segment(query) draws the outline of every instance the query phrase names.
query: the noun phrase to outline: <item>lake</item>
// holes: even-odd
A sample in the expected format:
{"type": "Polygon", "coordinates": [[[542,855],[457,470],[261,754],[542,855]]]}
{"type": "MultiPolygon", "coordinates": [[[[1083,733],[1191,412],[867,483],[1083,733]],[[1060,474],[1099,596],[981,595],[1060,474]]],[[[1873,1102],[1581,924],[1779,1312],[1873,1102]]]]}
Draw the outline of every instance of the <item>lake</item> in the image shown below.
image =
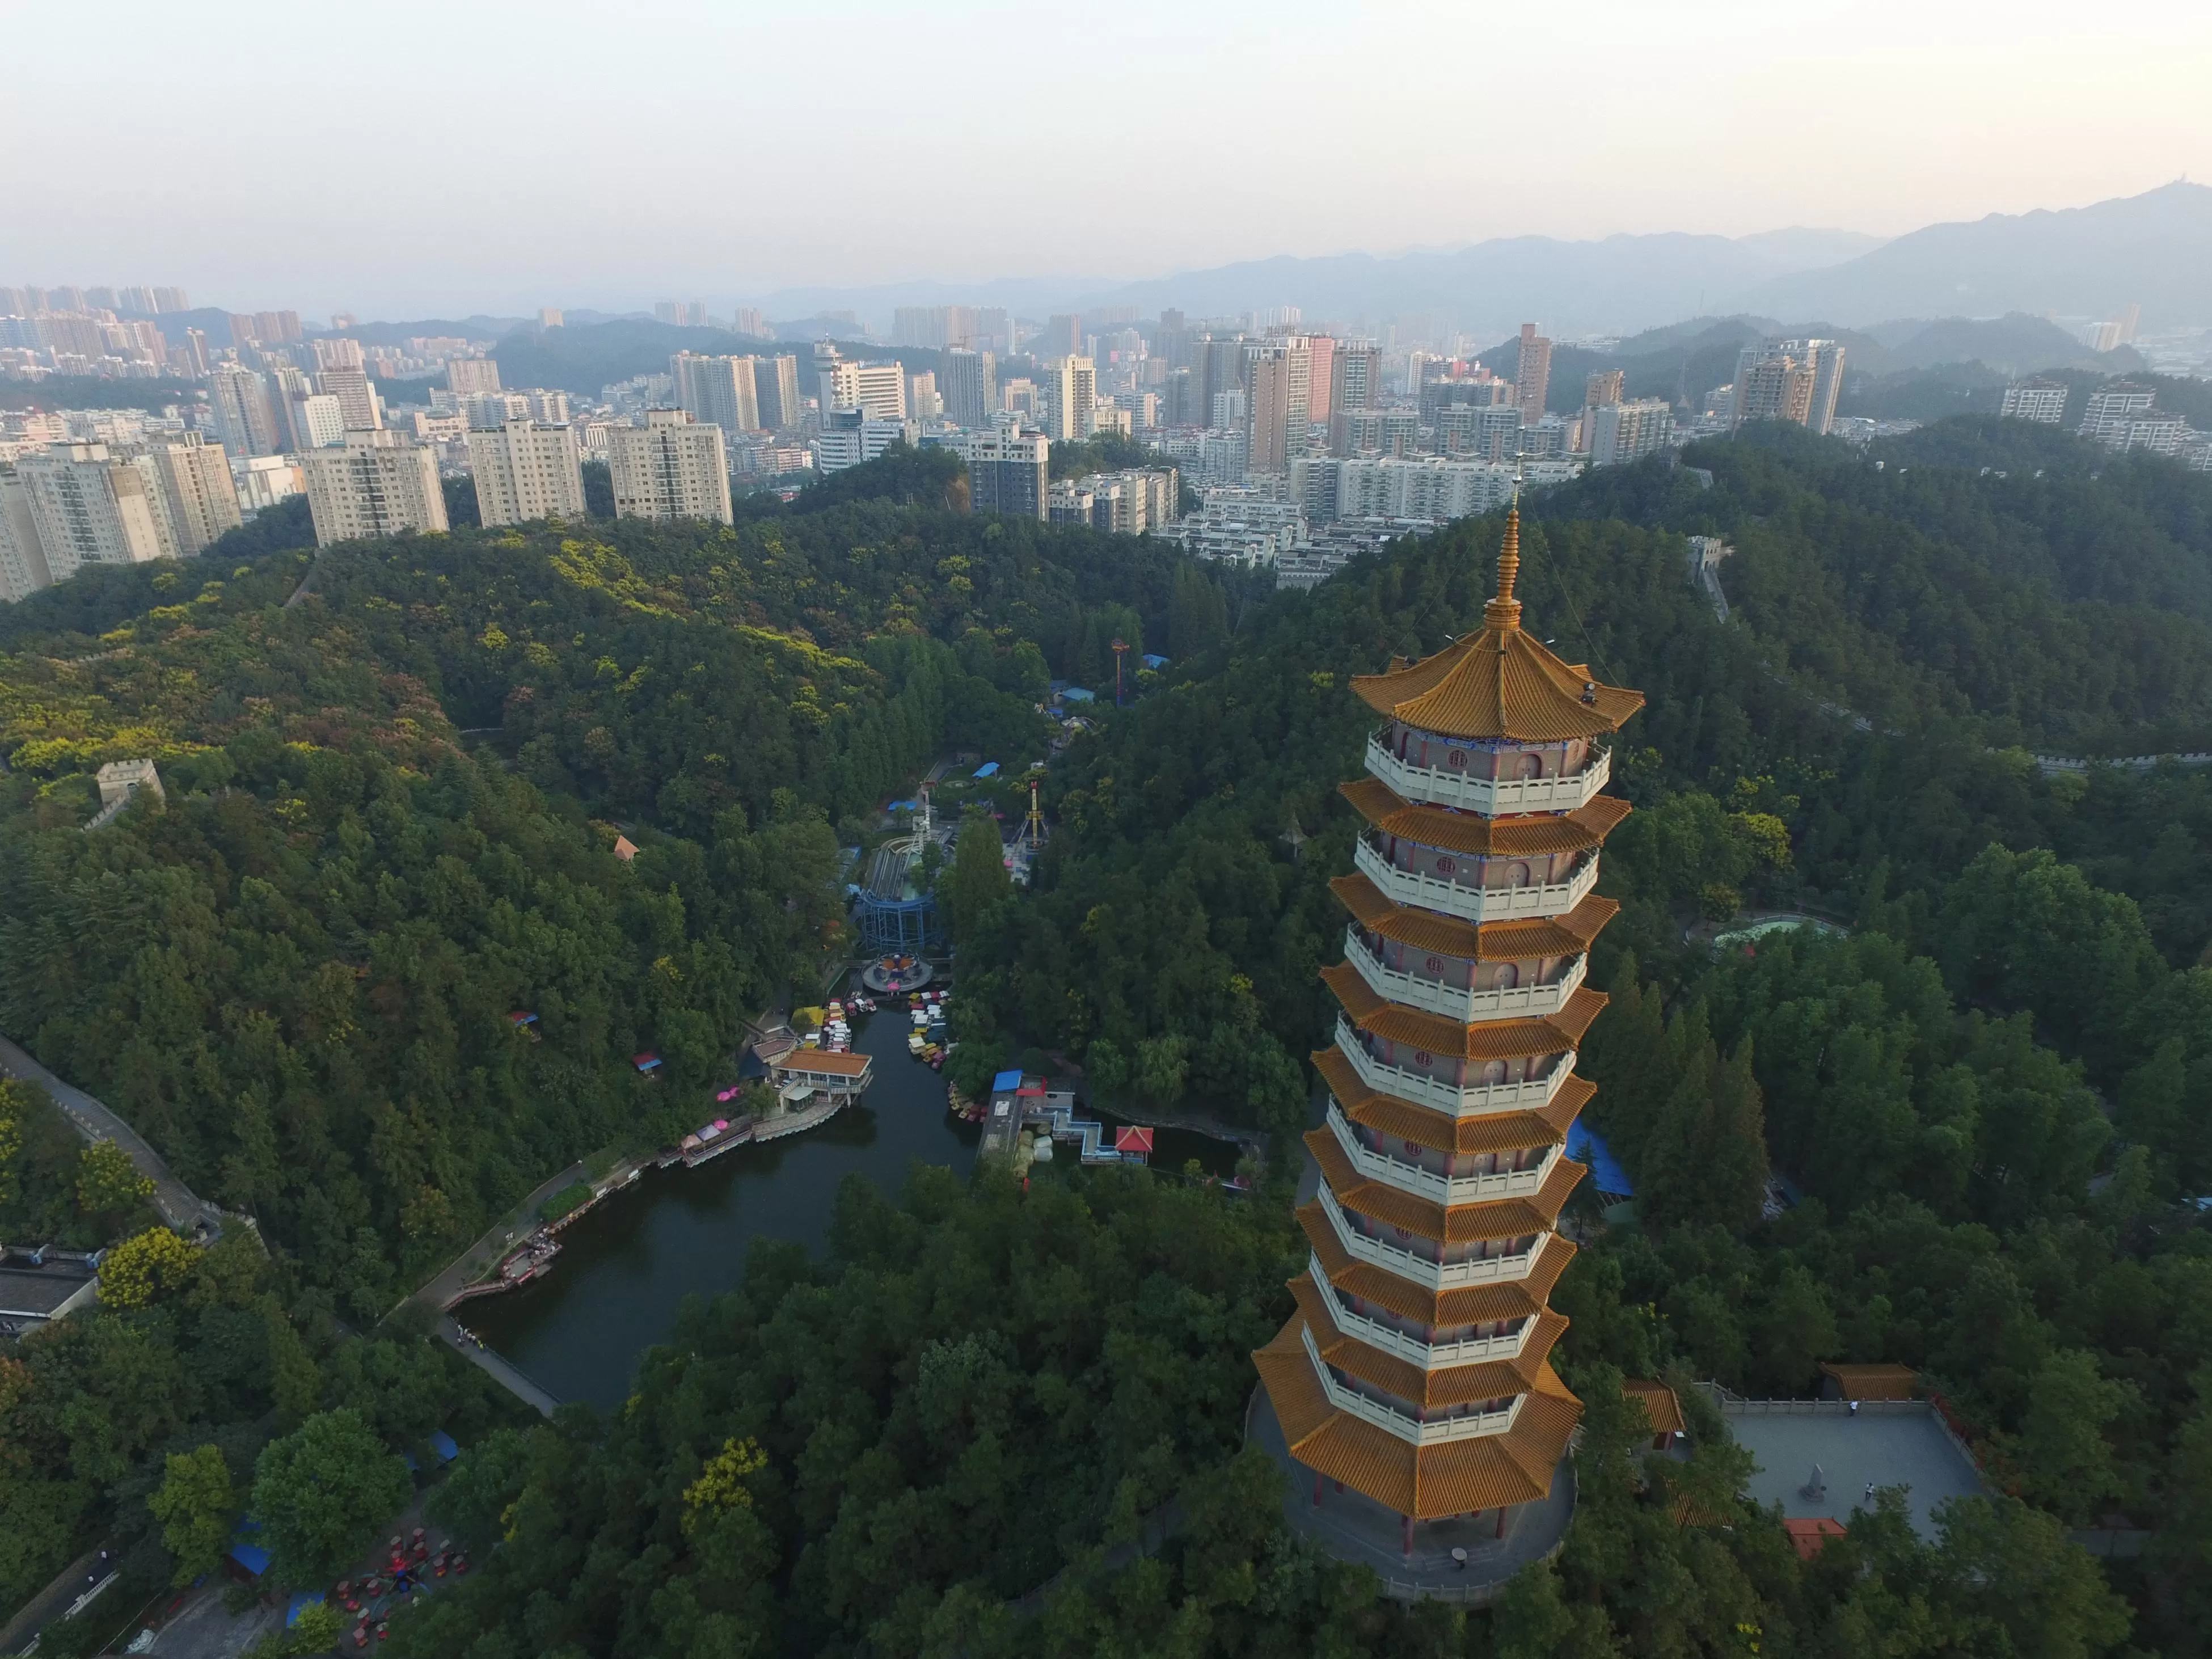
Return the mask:
{"type": "MultiPolygon", "coordinates": [[[[798,1242],[818,1256],[825,1249],[835,1192],[848,1174],[860,1173],[896,1195],[915,1158],[967,1172],[973,1165],[982,1130],[949,1114],[942,1077],[907,1054],[904,1010],[893,1007],[858,1024],[854,1047],[875,1060],[874,1078],[861,1104],[844,1110],[819,1127],[787,1139],[739,1148],[696,1169],[648,1170],[635,1186],[610,1198],[562,1232],[563,1249],[547,1277],[509,1294],[480,1299],[459,1310],[463,1323],[556,1398],[616,1408],[628,1395],[639,1357],[670,1334],[685,1295],[714,1296],[739,1284],[751,1241],[757,1237],[798,1242]]],[[[1180,1170],[1189,1158],[1216,1176],[1233,1171],[1236,1146],[1188,1130],[1158,1131],[1152,1163],[1162,1170],[1180,1170]]]]}

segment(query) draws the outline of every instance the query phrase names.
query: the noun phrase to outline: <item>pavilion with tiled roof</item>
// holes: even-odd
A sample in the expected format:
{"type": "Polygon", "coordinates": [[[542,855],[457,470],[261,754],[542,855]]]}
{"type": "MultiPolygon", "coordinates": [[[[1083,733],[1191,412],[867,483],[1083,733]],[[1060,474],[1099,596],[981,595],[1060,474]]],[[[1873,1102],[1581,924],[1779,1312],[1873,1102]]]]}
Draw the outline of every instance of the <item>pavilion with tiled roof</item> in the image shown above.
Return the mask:
{"type": "Polygon", "coordinates": [[[1343,959],[1322,975],[1340,1007],[1333,1044],[1313,1057],[1331,1097],[1324,1125],[1306,1137],[1321,1182],[1297,1216],[1311,1246],[1308,1270],[1291,1282],[1297,1311],[1255,1358],[1287,1456],[1312,1472],[1316,1509],[1332,1484],[1397,1516],[1409,1562],[1418,1527],[1480,1522],[1483,1535],[1508,1538],[1521,1510],[1548,1498],[1582,1407],[1549,1364],[1566,1322],[1547,1302],[1575,1248],[1555,1231],[1562,1207],[1585,1170],[1564,1153],[1572,1121],[1595,1091],[1573,1068],[1577,1048],[1607,999],[1583,983],[1589,945],[1619,907],[1592,892],[1601,844],[1630,809],[1601,792],[1611,773],[1606,738],[1641,707],[1642,697],[1561,660],[1520,627],[1518,509],[1510,515],[1483,629],[1424,659],[1352,680],[1352,690],[1383,718],[1366,746],[1366,775],[1340,790],[1363,821],[1352,871],[1331,884],[1350,915],[1343,959]]]}

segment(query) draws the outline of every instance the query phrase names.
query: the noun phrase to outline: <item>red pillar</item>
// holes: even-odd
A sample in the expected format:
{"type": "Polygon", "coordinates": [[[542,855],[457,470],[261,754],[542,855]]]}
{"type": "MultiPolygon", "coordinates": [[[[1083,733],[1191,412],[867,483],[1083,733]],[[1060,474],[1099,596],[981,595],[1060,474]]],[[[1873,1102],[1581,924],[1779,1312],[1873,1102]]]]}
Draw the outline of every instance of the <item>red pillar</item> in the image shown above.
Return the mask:
{"type": "Polygon", "coordinates": [[[1405,1557],[1409,1562],[1413,1549],[1413,1520],[1410,1516],[1402,1516],[1402,1546],[1405,1557]]]}
{"type": "Polygon", "coordinates": [[[1314,1476],[1313,1501],[1314,1507],[1318,1508],[1322,1504],[1323,1478],[1320,1473],[1316,1472],[1314,1476]]]}
{"type": "Polygon", "coordinates": [[[1499,1539],[1504,1538],[1505,1530],[1506,1510],[1502,1504],[1498,1509],[1494,1536],[1499,1539]]]}

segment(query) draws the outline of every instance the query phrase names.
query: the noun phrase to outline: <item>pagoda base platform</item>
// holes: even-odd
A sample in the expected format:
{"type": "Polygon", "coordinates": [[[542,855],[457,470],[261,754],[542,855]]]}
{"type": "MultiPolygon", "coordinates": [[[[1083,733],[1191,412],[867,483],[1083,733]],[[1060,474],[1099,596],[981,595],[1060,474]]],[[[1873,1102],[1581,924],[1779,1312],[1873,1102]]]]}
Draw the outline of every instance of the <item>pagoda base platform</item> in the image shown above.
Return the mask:
{"type": "Polygon", "coordinates": [[[1406,1550],[1403,1516],[1351,1489],[1322,1478],[1316,1505],[1315,1471],[1292,1457],[1265,1387],[1255,1389],[1248,1408],[1245,1441],[1267,1453],[1285,1472],[1284,1515],[1290,1527],[1333,1559],[1371,1568],[1382,1581],[1383,1595],[1398,1601],[1435,1600],[1481,1606],[1495,1597],[1519,1570],[1554,1553],[1564,1540],[1576,1504],[1571,1453],[1560,1457],[1546,1498],[1506,1509],[1504,1538],[1498,1536],[1499,1512],[1493,1508],[1477,1516],[1414,1523],[1410,1558],[1406,1550]],[[1466,1552],[1463,1564],[1453,1556],[1455,1548],[1466,1552]]]}

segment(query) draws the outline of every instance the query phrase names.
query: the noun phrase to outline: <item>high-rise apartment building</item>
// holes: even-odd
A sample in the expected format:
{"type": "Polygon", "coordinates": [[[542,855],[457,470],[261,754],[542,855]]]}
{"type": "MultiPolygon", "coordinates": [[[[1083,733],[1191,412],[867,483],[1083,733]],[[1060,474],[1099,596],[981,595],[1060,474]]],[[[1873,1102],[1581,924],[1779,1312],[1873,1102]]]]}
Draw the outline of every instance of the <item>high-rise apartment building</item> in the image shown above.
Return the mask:
{"type": "Polygon", "coordinates": [[[966,445],[972,510],[1044,520],[1048,510],[1049,441],[1042,434],[1021,432],[1017,421],[1006,420],[988,429],[972,432],[966,445]]]}
{"type": "Polygon", "coordinates": [[[15,603],[52,584],[52,579],[23,481],[12,464],[0,462],[0,602],[15,603]]]}
{"type": "Polygon", "coordinates": [[[955,345],[972,348],[980,325],[977,308],[965,306],[905,307],[894,308],[893,343],[940,349],[955,345]]]}
{"type": "Polygon", "coordinates": [[[756,381],[757,410],[763,428],[775,430],[786,430],[799,426],[803,415],[797,357],[788,355],[754,358],[756,381]]]}
{"type": "Polygon", "coordinates": [[[742,336],[760,338],[770,338],[770,330],[763,313],[756,307],[738,307],[733,310],[731,325],[732,331],[742,336]]]}
{"type": "Polygon", "coordinates": [[[908,416],[904,367],[898,362],[872,363],[848,360],[817,346],[815,360],[820,381],[820,408],[824,416],[834,409],[860,409],[871,419],[902,420],[908,416]]]}
{"type": "Polygon", "coordinates": [[[724,432],[717,426],[696,422],[687,410],[659,409],[647,411],[646,426],[610,428],[607,434],[610,467],[617,516],[659,520],[699,519],[732,523],[724,432]]]}
{"type": "Polygon", "coordinates": [[[318,369],[337,368],[364,368],[366,365],[364,349],[359,341],[349,337],[320,337],[310,343],[318,369]]]}
{"type": "MultiPolygon", "coordinates": [[[[1346,456],[1407,458],[1414,455],[1419,447],[1419,419],[1415,410],[1401,408],[1357,408],[1339,412],[1340,450],[1346,456]]],[[[1465,453],[1479,453],[1471,444],[1465,453]]],[[[1517,422],[1517,410],[1508,410],[1517,422]]]]}
{"type": "Polygon", "coordinates": [[[1332,368],[1331,400],[1328,411],[1331,424],[1332,447],[1339,453],[1358,453],[1349,446],[1348,428],[1343,417],[1351,411],[1371,410],[1376,406],[1380,392],[1380,349],[1371,342],[1337,342],[1332,368]]]}
{"type": "Polygon", "coordinates": [[[2149,412],[2154,405],[2154,389],[2122,380],[2098,389],[2089,394],[2084,417],[2078,429],[2081,435],[2109,443],[2122,435],[2127,422],[2149,412]]]}
{"type": "Polygon", "coordinates": [[[130,564],[174,555],[174,543],[157,483],[132,462],[112,456],[104,442],[58,443],[18,459],[17,471],[52,581],[66,580],[87,564],[130,564]]]}
{"type": "Polygon", "coordinates": [[[496,429],[471,430],[467,441],[482,524],[495,526],[550,518],[580,519],[586,515],[580,453],[573,428],[567,425],[539,426],[527,419],[508,422],[496,429]]]}
{"type": "Polygon", "coordinates": [[[1310,423],[1326,422],[1334,408],[1334,376],[1340,343],[1331,336],[1307,336],[1306,344],[1310,358],[1308,415],[1310,423]]]}
{"type": "Polygon", "coordinates": [[[145,459],[155,476],[166,511],[175,552],[181,556],[195,556],[225,532],[241,525],[242,516],[226,452],[221,443],[210,443],[197,430],[166,436],[150,444],[145,459]]]}
{"type": "Polygon", "coordinates": [[[346,426],[342,400],[333,394],[304,392],[288,399],[286,404],[290,429],[290,447],[296,451],[343,444],[346,426]]]}
{"type": "Polygon", "coordinates": [[[284,447],[283,435],[279,432],[266,379],[257,372],[234,363],[216,364],[210,375],[210,397],[215,427],[230,452],[241,457],[279,453],[284,447]]]}
{"type": "Polygon", "coordinates": [[[463,429],[496,429],[510,420],[532,418],[529,398],[525,394],[501,392],[471,393],[459,401],[465,422],[463,429]]]}
{"type": "Polygon", "coordinates": [[[458,398],[473,392],[493,392],[501,390],[499,367],[495,358],[453,357],[448,359],[447,366],[447,389],[458,398]]]}
{"type": "Polygon", "coordinates": [[[670,359],[670,371],[678,405],[690,413],[696,422],[720,426],[726,434],[758,429],[762,424],[758,410],[757,381],[754,360],[749,357],[699,356],[684,351],[670,359]]]}
{"type": "Polygon", "coordinates": [[[2063,382],[2039,378],[2008,386],[2002,396],[2001,416],[2057,426],[2063,422],[2069,388],[2063,382]]]}
{"type": "Polygon", "coordinates": [[[1047,360],[1079,356],[1083,349],[1081,317],[1079,313],[1049,315],[1043,334],[1034,346],[1036,355],[1047,360]]]}
{"type": "Polygon", "coordinates": [[[655,319],[672,325],[702,327],[708,324],[707,307],[702,301],[657,301],[653,307],[655,319]]]}
{"type": "Polygon", "coordinates": [[[1621,403],[1624,394],[1625,370],[1613,368],[1591,374],[1586,380],[1585,408],[1595,409],[1621,403]]]}
{"type": "Polygon", "coordinates": [[[921,374],[910,375],[908,380],[908,404],[910,416],[917,421],[937,421],[944,418],[945,399],[938,386],[934,371],[926,371],[921,374]]]}
{"type": "Polygon", "coordinates": [[[1613,401],[1589,410],[1590,434],[1587,441],[1592,465],[1600,466],[1627,462],[1663,451],[1672,441],[1674,423],[1672,405],[1663,398],[1613,401]]]}
{"type": "Polygon", "coordinates": [[[1281,472],[1291,459],[1307,453],[1310,420],[1311,355],[1303,337],[1288,337],[1247,343],[1250,447],[1249,465],[1255,472],[1281,472]]]}
{"type": "Polygon", "coordinates": [[[1523,424],[1521,408],[1517,404],[1453,403],[1438,406],[1435,415],[1434,445],[1437,453],[1451,457],[1470,457],[1492,461],[1504,461],[1522,453],[1523,424]]]}
{"type": "Polygon", "coordinates": [[[1097,386],[1095,363],[1087,357],[1067,356],[1049,372],[1044,386],[1046,402],[1045,416],[1048,433],[1054,441],[1079,441],[1091,438],[1097,428],[1097,386]]]}
{"type": "Polygon", "coordinates": [[[1552,340],[1537,334],[1534,323],[1524,323],[1520,329],[1520,353],[1515,383],[1523,424],[1534,425],[1545,413],[1550,374],[1552,340]]]}
{"type": "Polygon", "coordinates": [[[380,398],[364,368],[356,366],[333,364],[320,368],[315,376],[319,391],[337,399],[347,432],[381,429],[384,424],[380,398]]]}
{"type": "Polygon", "coordinates": [[[1227,391],[1245,392],[1247,386],[1246,343],[1242,337],[1206,335],[1191,343],[1194,404],[1200,421],[1209,420],[1215,398],[1227,391]]]}
{"type": "Polygon", "coordinates": [[[996,361],[992,351],[953,348],[945,354],[946,372],[944,391],[946,416],[957,424],[972,430],[982,428],[997,412],[996,361]]]}
{"type": "Polygon", "coordinates": [[[1824,435],[1831,429],[1844,362],[1844,349],[1833,339],[1806,338],[1769,342],[1741,349],[1731,403],[1731,426],[1739,427],[1747,420],[1779,420],[1795,422],[1824,435]]]}
{"type": "Polygon", "coordinates": [[[541,331],[547,330],[563,327],[565,324],[564,311],[559,307],[540,307],[538,313],[538,327],[541,331]]]}
{"type": "Polygon", "coordinates": [[[877,459],[895,444],[917,445],[920,434],[918,422],[905,419],[875,419],[859,407],[824,411],[813,447],[816,470],[825,476],[877,459]]]}
{"type": "Polygon", "coordinates": [[[249,515],[270,509],[286,499],[305,494],[304,471],[294,458],[282,454],[245,459],[234,473],[242,511],[249,515]]]}
{"type": "Polygon", "coordinates": [[[421,533],[445,532],[449,527],[434,451],[394,430],[351,429],[339,446],[306,452],[300,459],[319,547],[355,538],[393,536],[410,530],[421,533]]]}

